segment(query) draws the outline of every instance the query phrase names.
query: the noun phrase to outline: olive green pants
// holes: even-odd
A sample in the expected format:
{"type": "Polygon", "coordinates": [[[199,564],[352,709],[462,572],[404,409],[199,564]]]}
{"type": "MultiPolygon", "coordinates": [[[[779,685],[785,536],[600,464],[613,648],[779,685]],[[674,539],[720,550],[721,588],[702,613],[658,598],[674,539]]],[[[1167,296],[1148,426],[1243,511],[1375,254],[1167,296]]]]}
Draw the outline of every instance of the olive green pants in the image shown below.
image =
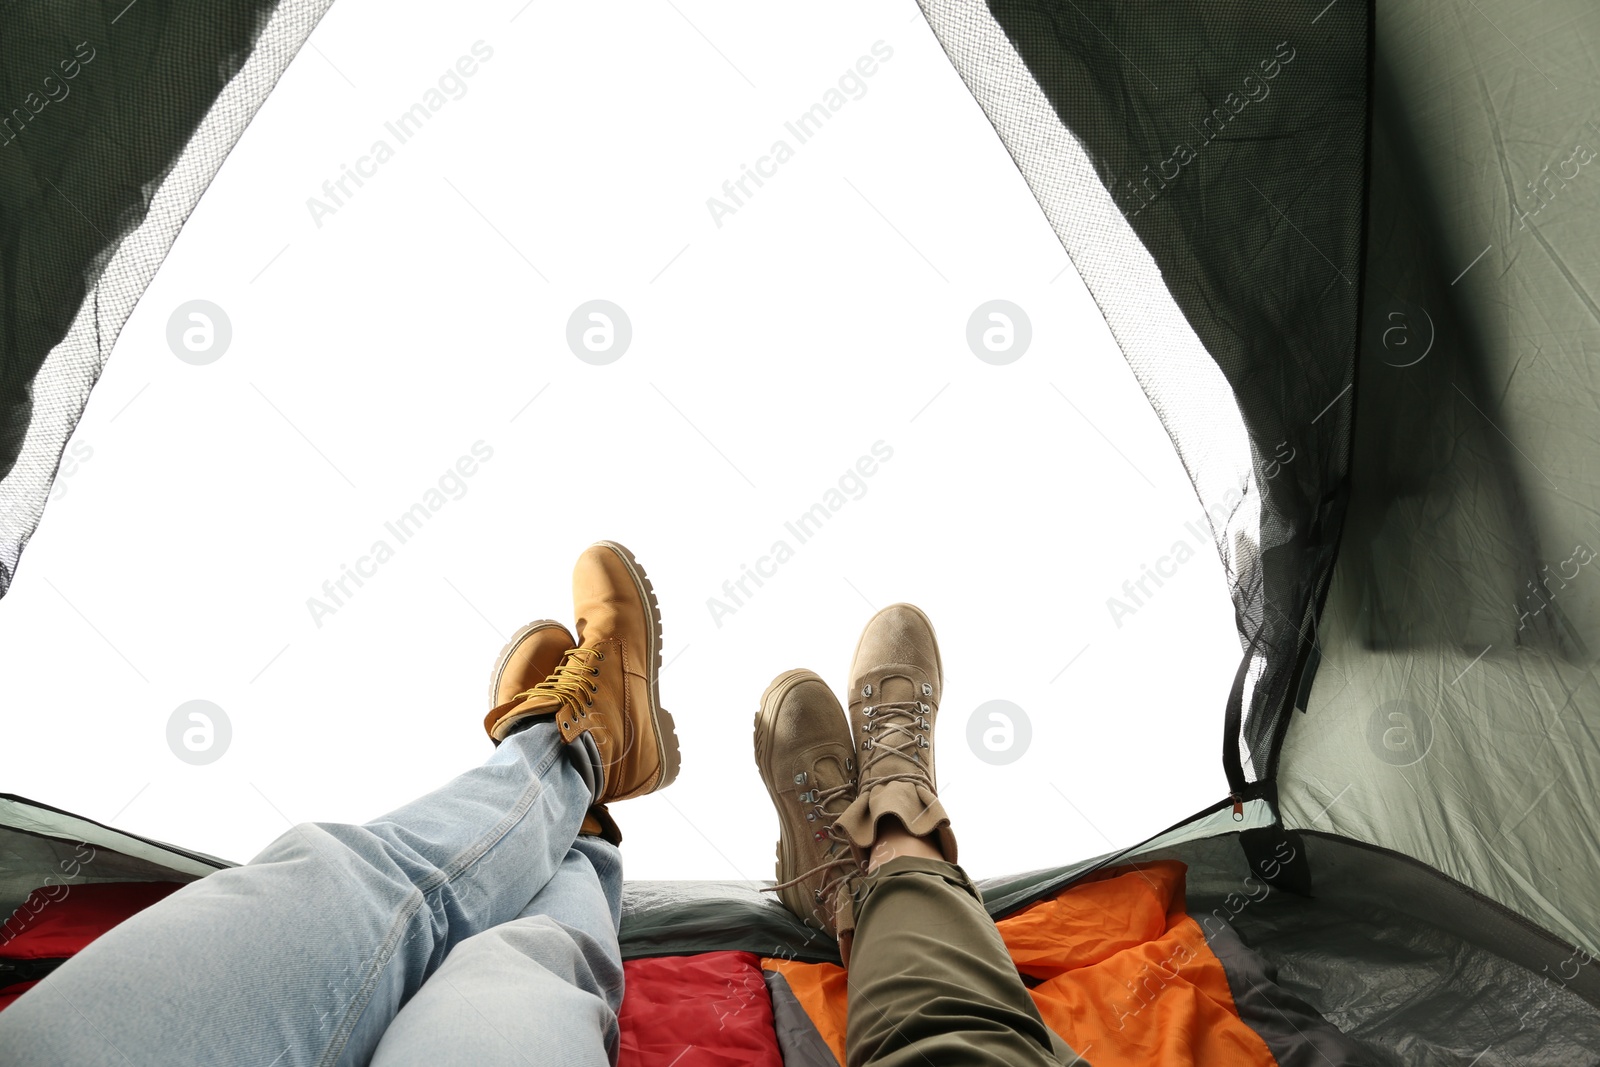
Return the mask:
{"type": "Polygon", "coordinates": [[[859,881],[855,893],[856,926],[848,973],[847,1067],[974,1067],[978,1065],[1088,1067],[1088,1063],[1046,1027],[973,883],[958,866],[941,861],[903,857],[892,860],[859,881]]]}

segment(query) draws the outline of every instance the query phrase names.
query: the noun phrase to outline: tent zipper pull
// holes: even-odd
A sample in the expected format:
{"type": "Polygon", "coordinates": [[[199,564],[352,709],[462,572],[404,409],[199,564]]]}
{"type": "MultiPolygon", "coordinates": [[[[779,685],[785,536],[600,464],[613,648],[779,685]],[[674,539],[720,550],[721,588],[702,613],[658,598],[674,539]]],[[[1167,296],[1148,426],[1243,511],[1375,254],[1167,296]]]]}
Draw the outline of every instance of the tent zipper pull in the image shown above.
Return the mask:
{"type": "Polygon", "coordinates": [[[1232,812],[1234,821],[1243,821],[1244,817],[1244,804],[1242,799],[1237,794],[1229,793],[1233,801],[1232,812]]]}

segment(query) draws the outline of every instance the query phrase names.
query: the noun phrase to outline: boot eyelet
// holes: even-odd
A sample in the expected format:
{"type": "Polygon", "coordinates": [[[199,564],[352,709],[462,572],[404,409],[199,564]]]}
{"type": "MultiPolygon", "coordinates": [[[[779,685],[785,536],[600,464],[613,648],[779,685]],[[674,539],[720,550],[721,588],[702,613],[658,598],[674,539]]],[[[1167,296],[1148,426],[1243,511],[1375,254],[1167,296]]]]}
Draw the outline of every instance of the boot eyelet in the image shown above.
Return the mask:
{"type": "Polygon", "coordinates": [[[593,701],[586,701],[585,708],[593,707],[593,701]]]}
{"type": "Polygon", "coordinates": [[[926,749],[931,747],[929,740],[924,736],[917,737],[918,747],[926,749]]]}
{"type": "Polygon", "coordinates": [[[863,708],[863,715],[866,717],[871,717],[875,714],[876,706],[867,706],[863,708]]]}
{"type": "Polygon", "coordinates": [[[806,815],[807,821],[816,821],[816,816],[814,812],[808,812],[806,815]]]}
{"type": "Polygon", "coordinates": [[[872,697],[873,689],[870,683],[863,685],[862,692],[862,696],[867,697],[872,697]]]}
{"type": "Polygon", "coordinates": [[[800,772],[794,776],[793,780],[795,784],[800,785],[806,784],[807,778],[807,772],[800,772]]]}
{"type": "Polygon", "coordinates": [[[922,695],[925,696],[932,696],[932,687],[930,683],[924,682],[921,687],[922,695]]]}

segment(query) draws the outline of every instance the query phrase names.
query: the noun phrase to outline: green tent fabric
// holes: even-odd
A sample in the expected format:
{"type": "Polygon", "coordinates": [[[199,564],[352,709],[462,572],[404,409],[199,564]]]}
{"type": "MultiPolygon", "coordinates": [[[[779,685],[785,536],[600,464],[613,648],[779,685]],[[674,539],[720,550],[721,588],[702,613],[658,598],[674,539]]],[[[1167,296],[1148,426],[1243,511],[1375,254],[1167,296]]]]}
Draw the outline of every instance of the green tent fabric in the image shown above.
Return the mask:
{"type": "MultiPolygon", "coordinates": [[[[1384,1063],[1600,1064],[1600,809],[1600,693],[1593,673],[1600,599],[1600,388],[1592,364],[1600,302],[1600,9],[1582,0],[1367,3],[1209,0],[1193,5],[1130,5],[1101,0],[920,0],[925,17],[1084,278],[1193,480],[1230,582],[1241,655],[1232,691],[1196,701],[1193,714],[1216,715],[1230,795],[1132,850],[985,884],[990,910],[1003,915],[1113,861],[1174,857],[1190,865],[1189,911],[1218,913],[1280,969],[1280,980],[1384,1063]],[[1245,878],[1271,886],[1270,907],[1237,904],[1245,878]]],[[[17,101],[84,40],[95,44],[73,80],[98,103],[56,129],[48,104],[5,128],[0,153],[0,593],[37,519],[62,447],[119,328],[211,175],[327,3],[236,3],[220,9],[145,0],[131,14],[96,5],[14,5],[5,11],[0,86],[17,101]]],[[[741,883],[631,883],[625,905],[624,950],[635,957],[730,948],[828,958],[788,915],[741,883]]],[[[123,865],[99,867],[103,878],[200,877],[223,862],[132,837],[18,797],[0,799],[0,909],[14,906],[49,873],[60,843],[94,838],[123,865]]]]}
{"type": "Polygon", "coordinates": [[[930,21],[1074,257],[1191,471],[1230,572],[1244,656],[1226,718],[1223,759],[1236,794],[1267,797],[1281,808],[1283,831],[1320,828],[1416,857],[1589,951],[1600,941],[1594,726],[1600,707],[1591,654],[1597,595],[1583,573],[1595,555],[1596,478],[1592,365],[1600,184],[1582,181],[1600,143],[1589,102],[1600,13],[1584,4],[1542,6],[1538,64],[1501,31],[1530,24],[1521,4],[1475,4],[1467,13],[1439,4],[1210,4],[1182,7],[996,2],[926,4],[930,21]],[[1231,397],[1191,388],[1197,342],[1226,379],[1231,397]],[[1213,427],[1231,421],[1246,440],[1230,451],[1213,427]]]}
{"type": "Polygon", "coordinates": [[[1600,702],[1594,670],[1600,595],[1592,565],[1600,544],[1594,343],[1600,312],[1600,182],[1593,182],[1600,138],[1593,92],[1600,11],[1585,3],[1542,5],[1537,66],[1496,31],[1517,26],[1517,5],[1488,5],[1470,17],[1380,6],[1378,90],[1374,120],[1364,352],[1359,378],[1351,508],[1319,635],[1322,659],[1303,717],[1284,738],[1279,769],[1287,824],[1326,828],[1415,856],[1591,952],[1600,940],[1596,725],[1600,702]],[[1362,759],[1376,745],[1386,758],[1362,759]]]}

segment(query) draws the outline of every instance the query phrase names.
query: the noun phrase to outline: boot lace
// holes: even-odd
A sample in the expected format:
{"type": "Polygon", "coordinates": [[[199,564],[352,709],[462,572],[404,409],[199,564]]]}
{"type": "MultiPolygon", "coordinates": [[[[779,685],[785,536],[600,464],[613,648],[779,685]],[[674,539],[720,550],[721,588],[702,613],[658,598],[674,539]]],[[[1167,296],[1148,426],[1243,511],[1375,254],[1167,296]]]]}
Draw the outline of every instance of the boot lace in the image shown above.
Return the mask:
{"type": "Polygon", "coordinates": [[[808,821],[826,822],[813,832],[813,841],[829,841],[823,860],[811,868],[783,882],[763,888],[761,892],[774,892],[797,886],[818,875],[822,876],[821,885],[813,892],[816,903],[832,911],[836,892],[860,871],[849,837],[837,823],[838,812],[828,811],[828,804],[843,800],[847,806],[855,787],[854,780],[827,789],[813,788],[800,794],[801,802],[813,805],[807,813],[808,821]]]}
{"type": "Polygon", "coordinates": [[[862,757],[860,781],[875,786],[902,781],[918,783],[932,790],[931,768],[928,760],[922,757],[921,751],[930,750],[931,705],[919,700],[880,703],[863,707],[863,731],[867,735],[857,745],[862,757]],[[916,769],[873,777],[870,770],[891,754],[916,765],[916,769]]]}
{"type": "Polygon", "coordinates": [[[578,716],[587,716],[587,708],[593,705],[592,696],[599,691],[591,680],[599,675],[598,662],[604,659],[604,652],[593,648],[579,647],[567,651],[551,675],[515,697],[521,701],[536,696],[553,695],[578,716]]]}

